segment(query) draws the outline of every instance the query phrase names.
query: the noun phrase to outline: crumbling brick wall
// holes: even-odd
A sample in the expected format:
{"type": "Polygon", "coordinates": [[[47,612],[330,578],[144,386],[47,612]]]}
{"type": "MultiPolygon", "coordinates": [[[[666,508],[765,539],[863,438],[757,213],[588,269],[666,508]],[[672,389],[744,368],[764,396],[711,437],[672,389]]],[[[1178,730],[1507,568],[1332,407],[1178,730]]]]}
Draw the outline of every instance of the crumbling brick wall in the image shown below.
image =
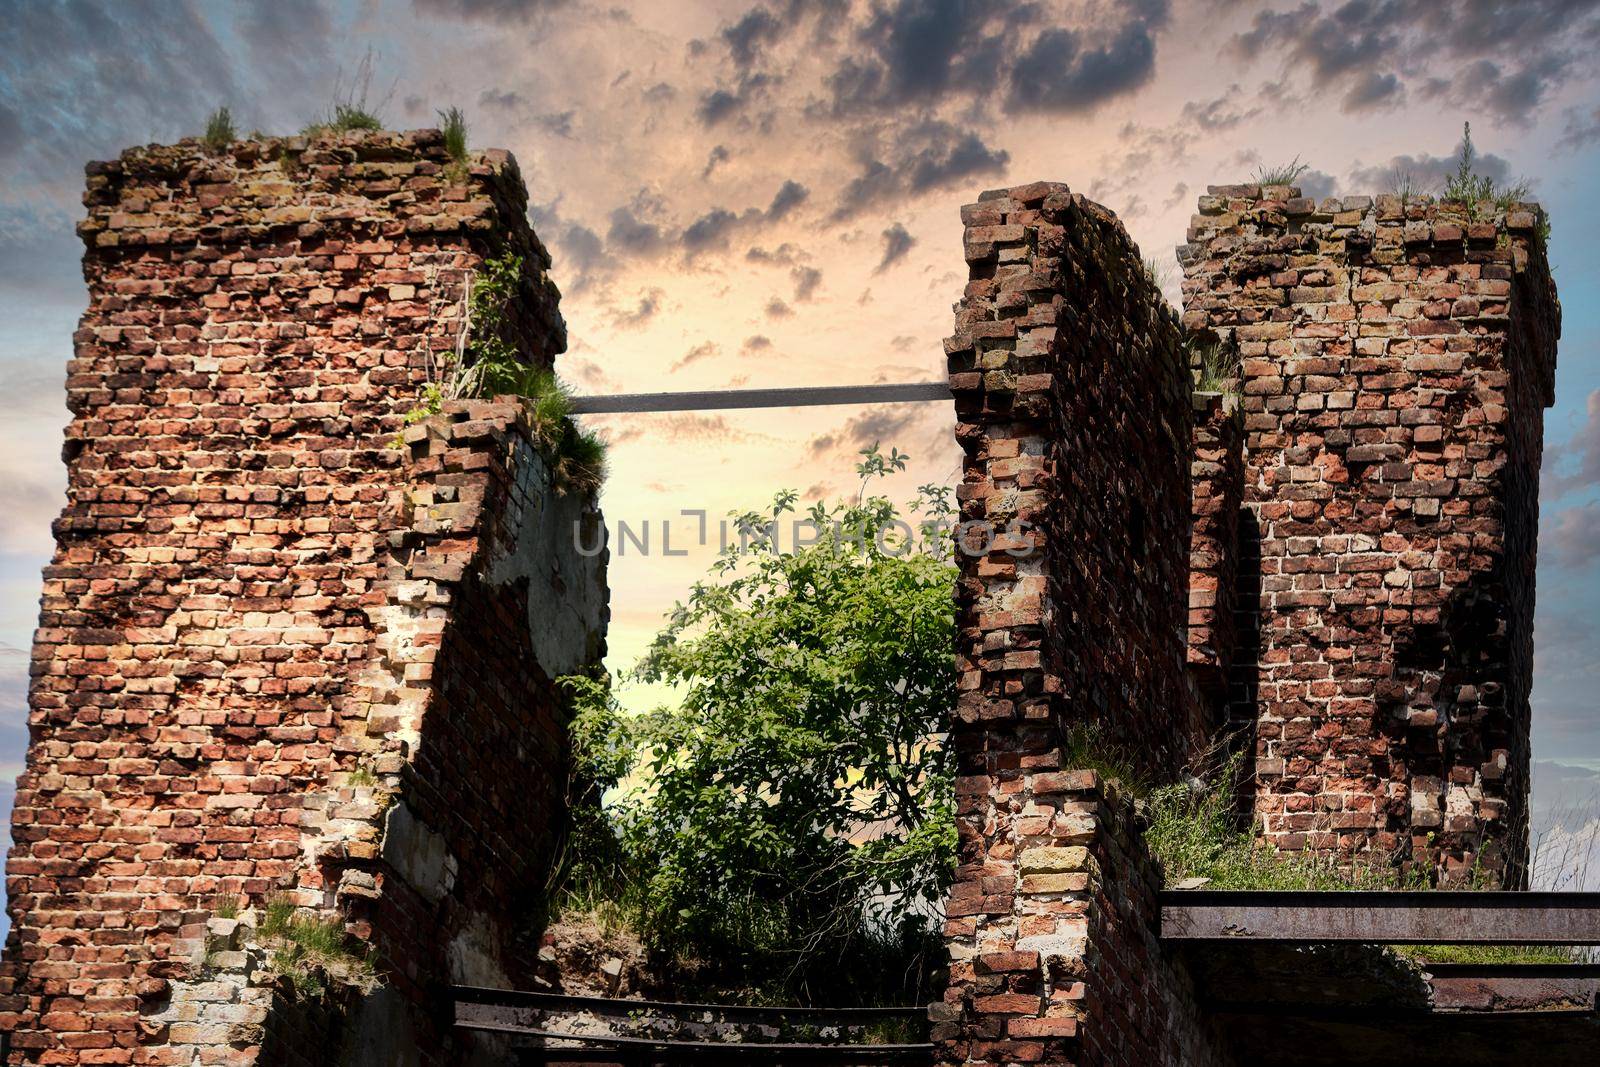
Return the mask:
{"type": "Polygon", "coordinates": [[[1255,726],[1256,810],[1264,839],[1284,849],[1408,860],[1450,882],[1485,874],[1515,887],[1525,879],[1534,560],[1543,407],[1550,405],[1560,313],[1541,240],[1539,208],[1361,197],[1315,201],[1288,187],[1228,186],[1203,196],[1183,250],[1186,327],[1238,346],[1246,426],[1246,500],[1251,512],[1240,590],[1251,609],[1235,698],[1255,726]]]}
{"type": "Polygon", "coordinates": [[[996,530],[984,554],[962,554],[957,599],[959,693],[949,740],[957,755],[958,871],[946,908],[946,941],[951,953],[950,987],[932,1013],[942,1062],[975,1064],[1020,1062],[1134,1064],[1213,1062],[1205,1057],[1148,1059],[1149,1044],[1122,1038],[1157,1022],[1174,1030],[1160,1042],[1207,1044],[1199,1033],[1183,1035],[1185,984],[1158,954],[1149,895],[1155,876],[1151,861],[1109,855],[1091,869],[1086,847],[1105,848],[1090,779],[1074,774],[1063,753],[1066,732],[1093,725],[1102,743],[1119,745],[1155,775],[1172,775],[1200,739],[1185,735],[1198,718],[1185,666],[1190,526],[1191,382],[1176,320],[1114,215],[1057,184],[1038,183],[990,193],[962,210],[970,275],[947,348],[964,462],[960,519],[996,530]]]}
{"type": "Polygon", "coordinates": [[[1239,575],[1240,513],[1243,490],[1243,428],[1236,397],[1224,392],[1207,391],[1194,393],[1193,453],[1191,467],[1192,520],[1188,596],[1188,666],[1202,697],[1195,704],[1200,720],[1189,729],[1197,736],[1211,737],[1229,727],[1227,712],[1230,672],[1235,664],[1239,635],[1235,617],[1239,575]]]}
{"type": "Polygon", "coordinates": [[[494,151],[455,165],[436,130],[245,142],[213,155],[194,143],[138,149],[88,169],[85,275],[91,292],[69,369],[68,498],[45,583],[30,694],[30,749],[17,796],[7,874],[12,928],[0,967],[0,1026],[10,1030],[13,1063],[330,1063],[345,1042],[368,1062],[439,1062],[456,1053],[421,1000],[428,982],[491,979],[514,968],[508,940],[542,873],[565,783],[554,676],[594,664],[604,637],[603,556],[582,557],[561,522],[594,525],[593,501],[554,487],[525,420],[506,405],[463,405],[389,443],[463,333],[467,281],[486,256],[511,251],[526,265],[509,327],[525,360],[546,367],[566,345],[547,254],[525,223],[526,197],[513,159],[494,151]],[[377,995],[292,1006],[263,971],[255,909],[279,892],[370,939],[386,986],[377,995]]]}

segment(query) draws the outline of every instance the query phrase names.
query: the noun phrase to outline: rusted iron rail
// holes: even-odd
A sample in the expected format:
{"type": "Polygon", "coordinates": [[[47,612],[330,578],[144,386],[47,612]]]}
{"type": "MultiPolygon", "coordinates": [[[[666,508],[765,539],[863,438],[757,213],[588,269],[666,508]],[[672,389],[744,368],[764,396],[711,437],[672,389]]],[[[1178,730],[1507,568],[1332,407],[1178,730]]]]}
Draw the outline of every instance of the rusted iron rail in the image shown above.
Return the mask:
{"type": "Polygon", "coordinates": [[[641,413],[687,411],[947,401],[952,399],[948,383],[943,381],[928,382],[833,386],[593,395],[572,397],[573,414],[641,413]]]}
{"type": "Polygon", "coordinates": [[[1303,943],[1600,945],[1600,893],[1439,891],[1231,891],[1189,890],[1162,892],[1160,936],[1167,941],[1257,941],[1303,943]]]}
{"type": "Polygon", "coordinates": [[[850,1029],[887,1019],[920,1020],[926,1017],[923,1007],[851,1008],[814,1008],[795,1006],[754,1006],[627,1000],[477,987],[452,987],[453,1025],[467,1031],[510,1037],[520,1063],[549,1063],[638,1065],[657,1064],[826,1064],[833,1065],[930,1064],[933,1046],[927,1043],[855,1044],[846,1042],[713,1040],[582,1032],[552,1024],[552,1019],[588,1015],[626,1028],[650,1019],[670,1024],[707,1025],[722,1023],[752,1026],[850,1029]]]}

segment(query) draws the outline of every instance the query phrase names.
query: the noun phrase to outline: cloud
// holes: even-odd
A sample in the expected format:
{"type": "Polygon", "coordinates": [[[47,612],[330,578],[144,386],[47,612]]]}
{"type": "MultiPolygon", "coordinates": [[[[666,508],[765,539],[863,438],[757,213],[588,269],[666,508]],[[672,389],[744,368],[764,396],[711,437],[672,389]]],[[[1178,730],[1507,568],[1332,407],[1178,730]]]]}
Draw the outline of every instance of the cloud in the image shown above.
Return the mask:
{"type": "Polygon", "coordinates": [[[905,195],[928,192],[981,175],[1003,173],[1010,160],[1009,152],[989,147],[974,130],[961,128],[942,120],[925,119],[898,130],[882,154],[869,144],[861,154],[859,174],[844,187],[832,218],[841,222],[880,202],[905,195]]]}
{"type": "Polygon", "coordinates": [[[748,354],[769,350],[772,346],[772,341],[764,335],[757,334],[746,338],[743,343],[741,349],[743,353],[748,354]]]}
{"type": "Polygon", "coordinates": [[[1257,10],[1247,30],[1234,34],[1226,51],[1243,58],[1280,57],[1285,72],[1308,72],[1311,85],[1321,90],[1343,89],[1342,105],[1345,111],[1357,112],[1394,104],[1405,94],[1408,79],[1427,96],[1465,109],[1486,110],[1505,122],[1527,122],[1585,60],[1595,43],[1600,15],[1590,0],[1537,0],[1509,5],[1487,0],[1450,0],[1424,5],[1388,0],[1348,0],[1339,4],[1304,3],[1292,10],[1257,10]]]}
{"type": "Polygon", "coordinates": [[[1144,85],[1154,74],[1156,46],[1151,28],[1144,20],[1133,20],[1119,28],[1110,38],[1085,48],[1081,34],[1067,28],[1052,28],[1039,35],[1011,69],[1006,99],[1007,109],[1014,112],[1037,111],[1060,113],[1087,112],[1108,100],[1144,85]]]}
{"type": "Polygon", "coordinates": [[[664,293],[660,288],[651,288],[641,293],[637,305],[632,310],[611,312],[612,323],[620,329],[636,329],[642,327],[656,315],[660,309],[664,293]]]}
{"type": "Polygon", "coordinates": [[[683,357],[673,363],[669,368],[670,374],[694,363],[719,354],[720,348],[716,343],[708,340],[692,347],[683,357]]]}
{"type": "Polygon", "coordinates": [[[910,444],[918,424],[928,414],[920,404],[888,404],[870,407],[834,429],[811,438],[806,447],[810,457],[815,461],[831,455],[855,455],[863,448],[876,443],[883,445],[884,449],[910,444]]]}
{"type": "Polygon", "coordinates": [[[1342,108],[1347,112],[1360,112],[1399,105],[1404,97],[1404,89],[1397,76],[1392,73],[1379,74],[1375,71],[1367,71],[1358,77],[1343,97],[1342,108]]]}
{"type": "Polygon", "coordinates": [[[795,267],[790,272],[791,278],[795,283],[794,299],[797,303],[809,301],[813,298],[822,281],[823,276],[820,270],[810,267],[795,267]]]}
{"type": "Polygon", "coordinates": [[[1585,425],[1570,439],[1546,448],[1541,488],[1543,500],[1554,500],[1577,489],[1600,485],[1600,389],[1595,389],[1587,396],[1585,425]]]}
{"type": "Polygon", "coordinates": [[[791,179],[786,180],[775,195],[765,215],[769,221],[777,221],[783,219],[796,207],[806,201],[809,196],[809,189],[804,185],[791,179]]]}
{"type": "Polygon", "coordinates": [[[1240,87],[1233,83],[1223,95],[1208,101],[1191,101],[1185,104],[1181,113],[1182,120],[1210,133],[1226,132],[1237,127],[1247,120],[1260,114],[1262,110],[1259,106],[1247,109],[1239,107],[1236,102],[1240,94],[1240,87]]]}
{"type": "Polygon", "coordinates": [[[775,295],[767,303],[764,310],[767,317],[774,320],[791,317],[794,313],[787,303],[775,295]]]}
{"type": "Polygon", "coordinates": [[[1541,538],[1549,547],[1556,562],[1560,565],[1576,569],[1584,568],[1600,559],[1600,500],[1559,511],[1553,516],[1541,538]]]}
{"type": "Polygon", "coordinates": [[[567,6],[569,0],[413,0],[413,7],[418,13],[439,17],[507,23],[525,21],[537,15],[567,6]]]}
{"type": "Polygon", "coordinates": [[[917,241],[900,222],[896,222],[882,232],[883,246],[883,254],[873,273],[881,273],[906,256],[917,241]]]}
{"type": "MultiPolygon", "coordinates": [[[[1387,162],[1371,166],[1357,166],[1350,174],[1350,188],[1365,190],[1385,191],[1393,187],[1401,175],[1408,176],[1420,191],[1435,191],[1443,187],[1446,178],[1455,172],[1461,145],[1458,141],[1453,155],[1436,156],[1426,153],[1416,155],[1404,154],[1391,157],[1387,162]]],[[[1496,154],[1479,151],[1474,162],[1474,171],[1502,185],[1511,179],[1512,167],[1508,160],[1496,154]]]]}
{"type": "Polygon", "coordinates": [[[701,175],[703,179],[709,177],[717,166],[728,161],[730,157],[729,149],[721,143],[711,148],[701,175]]]}
{"type": "Polygon", "coordinates": [[[639,218],[634,207],[618,207],[610,213],[610,223],[606,237],[607,246],[615,250],[642,257],[654,256],[664,250],[668,243],[660,225],[639,218]]]}
{"type": "Polygon", "coordinates": [[[1556,147],[1567,150],[1577,150],[1600,139],[1600,105],[1585,114],[1576,109],[1568,109],[1565,113],[1565,122],[1562,135],[1556,147]]]}
{"type": "Polygon", "coordinates": [[[784,242],[775,249],[769,250],[760,246],[753,246],[748,249],[745,257],[748,261],[768,264],[791,265],[805,258],[804,251],[789,242],[784,242]]]}
{"type": "Polygon", "coordinates": [[[479,106],[489,110],[510,111],[519,110],[527,104],[526,100],[519,92],[492,88],[486,88],[480,92],[477,101],[479,106]]]}

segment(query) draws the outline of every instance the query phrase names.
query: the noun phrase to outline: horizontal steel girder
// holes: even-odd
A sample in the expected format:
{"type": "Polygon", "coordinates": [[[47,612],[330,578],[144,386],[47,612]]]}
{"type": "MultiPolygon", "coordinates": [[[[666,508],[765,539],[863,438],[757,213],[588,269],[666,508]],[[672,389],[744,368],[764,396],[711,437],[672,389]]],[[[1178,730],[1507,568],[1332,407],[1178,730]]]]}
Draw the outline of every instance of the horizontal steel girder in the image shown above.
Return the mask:
{"type": "Polygon", "coordinates": [[[573,396],[571,409],[574,414],[636,413],[756,408],[821,406],[913,402],[951,401],[952,397],[947,381],[932,382],[834,386],[573,396]]]}
{"type": "Polygon", "coordinates": [[[1379,944],[1600,944],[1600,893],[1435,891],[1399,892],[1335,891],[1224,891],[1196,890],[1162,892],[1160,936],[1167,941],[1230,941],[1243,939],[1308,943],[1357,942],[1379,944]]]}

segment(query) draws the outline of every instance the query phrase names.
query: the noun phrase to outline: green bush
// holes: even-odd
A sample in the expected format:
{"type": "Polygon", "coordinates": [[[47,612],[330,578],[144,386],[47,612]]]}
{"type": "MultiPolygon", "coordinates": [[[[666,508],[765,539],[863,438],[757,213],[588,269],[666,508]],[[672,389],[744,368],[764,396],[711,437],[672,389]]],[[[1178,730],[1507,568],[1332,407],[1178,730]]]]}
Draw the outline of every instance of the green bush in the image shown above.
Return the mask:
{"type": "Polygon", "coordinates": [[[237,139],[237,134],[230,110],[227,106],[221,106],[208,117],[206,130],[201,141],[209,151],[221,151],[237,139]]]}
{"type": "MultiPolygon", "coordinates": [[[[675,686],[682,701],[640,717],[626,717],[595,682],[574,684],[573,750],[590,780],[623,783],[575,851],[569,893],[615,901],[650,945],[680,956],[739,961],[790,991],[823,979],[836,984],[895,986],[898,995],[916,995],[937,948],[937,909],[954,871],[953,759],[940,740],[954,696],[954,566],[934,552],[940,537],[927,527],[906,537],[896,505],[867,491],[873,479],[904,467],[905,456],[873,447],[856,468],[864,483],[856,499],[795,512],[796,493],[781,492],[768,509],[735,515],[739,536],[676,609],[637,670],[639,679],[675,686]],[[840,534],[784,550],[772,539],[773,526],[798,519],[840,534]],[[875,974],[839,972],[846,957],[875,974]]],[[[914,506],[942,514],[946,491],[925,486],[914,506]]]]}

